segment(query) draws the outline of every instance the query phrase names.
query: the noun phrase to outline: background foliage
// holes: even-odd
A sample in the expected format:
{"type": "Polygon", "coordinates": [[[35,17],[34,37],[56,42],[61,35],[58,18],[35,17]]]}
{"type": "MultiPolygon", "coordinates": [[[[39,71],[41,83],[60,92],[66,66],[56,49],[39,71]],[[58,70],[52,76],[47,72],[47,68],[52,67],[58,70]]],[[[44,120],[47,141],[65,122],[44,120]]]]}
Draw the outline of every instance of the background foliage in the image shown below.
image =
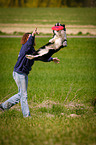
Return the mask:
{"type": "Polygon", "coordinates": [[[4,0],[0,0],[0,7],[96,7],[96,1],[94,0],[6,0],[8,1],[4,0]]]}

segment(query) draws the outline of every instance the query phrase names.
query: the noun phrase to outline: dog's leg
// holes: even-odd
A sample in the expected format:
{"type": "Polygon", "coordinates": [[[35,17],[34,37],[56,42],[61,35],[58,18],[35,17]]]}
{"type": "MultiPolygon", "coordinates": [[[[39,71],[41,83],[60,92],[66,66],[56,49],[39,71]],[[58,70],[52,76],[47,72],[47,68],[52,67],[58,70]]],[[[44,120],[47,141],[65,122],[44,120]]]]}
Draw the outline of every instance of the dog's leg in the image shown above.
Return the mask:
{"type": "Polygon", "coordinates": [[[34,56],[32,55],[26,55],[26,58],[30,59],[34,59],[34,56]]]}
{"type": "Polygon", "coordinates": [[[64,46],[62,47],[67,47],[67,42],[66,31],[64,31],[65,35],[64,36],[64,40],[62,45],[64,46]]]}
{"type": "MultiPolygon", "coordinates": [[[[41,53],[41,54],[38,55],[26,55],[26,58],[28,58],[28,59],[34,59],[43,56],[44,54],[41,53]]],[[[46,53],[45,54],[46,54],[46,53]]]]}
{"type": "Polygon", "coordinates": [[[67,47],[67,38],[65,25],[64,24],[62,25],[64,28],[64,37],[63,46],[66,47],[67,47]]]}
{"type": "Polygon", "coordinates": [[[29,55],[27,53],[26,58],[28,58],[28,59],[35,59],[35,58],[39,58],[40,59],[41,57],[44,57],[44,55],[47,55],[48,54],[49,55],[48,53],[49,53],[49,50],[52,49],[52,50],[55,49],[53,48],[53,44],[49,42],[49,43],[48,43],[45,45],[37,50],[37,51],[34,52],[32,55],[29,55]],[[39,57],[40,57],[40,58],[39,57]]]}
{"type": "Polygon", "coordinates": [[[51,39],[48,41],[51,43],[53,43],[55,39],[55,37],[51,39]]]}

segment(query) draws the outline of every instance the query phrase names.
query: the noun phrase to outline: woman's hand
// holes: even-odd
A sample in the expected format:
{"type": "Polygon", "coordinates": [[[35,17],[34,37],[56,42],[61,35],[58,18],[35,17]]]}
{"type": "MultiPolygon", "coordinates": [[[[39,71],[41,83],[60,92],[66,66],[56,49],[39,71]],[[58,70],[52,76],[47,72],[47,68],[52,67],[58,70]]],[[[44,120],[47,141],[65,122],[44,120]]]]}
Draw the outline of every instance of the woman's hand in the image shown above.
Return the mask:
{"type": "Polygon", "coordinates": [[[53,62],[55,63],[59,63],[60,60],[57,58],[53,58],[53,62]]]}
{"type": "Polygon", "coordinates": [[[37,27],[36,27],[32,34],[33,37],[35,34],[39,34],[37,30],[37,27]]]}

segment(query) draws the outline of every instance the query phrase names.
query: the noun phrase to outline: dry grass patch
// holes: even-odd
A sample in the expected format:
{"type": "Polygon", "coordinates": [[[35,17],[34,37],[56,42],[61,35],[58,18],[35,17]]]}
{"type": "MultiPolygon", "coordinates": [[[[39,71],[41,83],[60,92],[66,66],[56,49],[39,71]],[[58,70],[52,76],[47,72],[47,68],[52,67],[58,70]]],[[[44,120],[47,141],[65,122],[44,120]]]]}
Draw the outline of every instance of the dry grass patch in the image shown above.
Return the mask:
{"type": "MultiPolygon", "coordinates": [[[[27,32],[31,32],[33,31],[35,27],[37,27],[39,32],[45,34],[51,34],[52,32],[51,27],[54,25],[50,24],[24,24],[24,23],[22,24],[18,23],[20,24],[14,23],[16,24],[5,24],[1,23],[0,26],[0,30],[1,32],[11,34],[15,32],[22,32],[26,33],[27,32]]],[[[92,25],[66,25],[67,33],[68,34],[77,34],[78,32],[82,32],[82,34],[91,33],[89,34],[96,35],[96,26],[92,25]]],[[[55,23],[54,24],[55,26],[55,23]]]]}

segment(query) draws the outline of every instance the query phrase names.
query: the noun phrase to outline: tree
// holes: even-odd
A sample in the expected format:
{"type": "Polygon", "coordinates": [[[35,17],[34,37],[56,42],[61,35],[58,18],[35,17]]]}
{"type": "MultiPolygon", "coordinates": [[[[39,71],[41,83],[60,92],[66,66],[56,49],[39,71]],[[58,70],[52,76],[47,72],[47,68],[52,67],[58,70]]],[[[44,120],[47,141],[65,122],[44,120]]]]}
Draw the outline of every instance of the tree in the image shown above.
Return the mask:
{"type": "Polygon", "coordinates": [[[27,1],[25,0],[7,0],[7,3],[6,3],[8,7],[21,7],[25,6],[25,5],[27,1]]]}
{"type": "Polygon", "coordinates": [[[0,0],[0,7],[96,7],[96,0],[0,0]]]}

